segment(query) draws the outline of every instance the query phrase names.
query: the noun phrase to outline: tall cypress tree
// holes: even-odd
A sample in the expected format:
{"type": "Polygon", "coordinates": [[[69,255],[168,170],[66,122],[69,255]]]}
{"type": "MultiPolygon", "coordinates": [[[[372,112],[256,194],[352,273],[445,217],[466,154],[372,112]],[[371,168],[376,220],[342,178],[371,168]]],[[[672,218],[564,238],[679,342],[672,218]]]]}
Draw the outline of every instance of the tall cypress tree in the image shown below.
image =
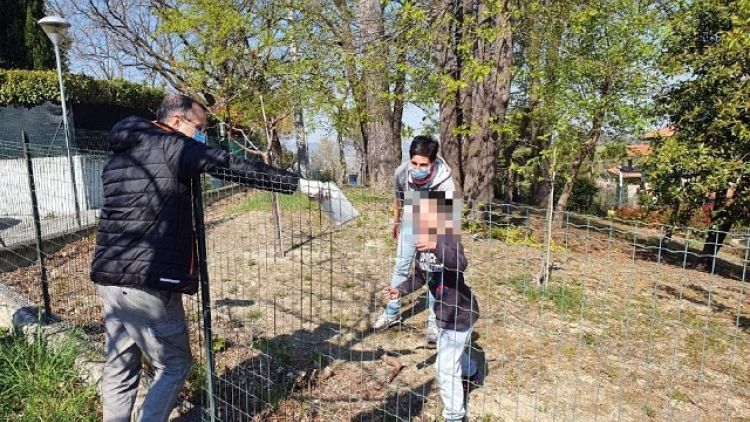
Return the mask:
{"type": "Polygon", "coordinates": [[[17,69],[51,69],[55,68],[55,62],[53,46],[37,22],[45,15],[44,0],[0,0],[0,68],[17,69]]]}
{"type": "Polygon", "coordinates": [[[44,5],[43,0],[27,0],[25,22],[25,29],[24,34],[25,38],[26,62],[27,67],[35,70],[52,69],[55,67],[54,47],[53,45],[37,22],[44,16],[44,5]]]}
{"type": "Polygon", "coordinates": [[[23,0],[0,0],[0,65],[4,68],[27,68],[27,58],[25,52],[24,22],[25,16],[25,6],[26,2],[23,0]]]}

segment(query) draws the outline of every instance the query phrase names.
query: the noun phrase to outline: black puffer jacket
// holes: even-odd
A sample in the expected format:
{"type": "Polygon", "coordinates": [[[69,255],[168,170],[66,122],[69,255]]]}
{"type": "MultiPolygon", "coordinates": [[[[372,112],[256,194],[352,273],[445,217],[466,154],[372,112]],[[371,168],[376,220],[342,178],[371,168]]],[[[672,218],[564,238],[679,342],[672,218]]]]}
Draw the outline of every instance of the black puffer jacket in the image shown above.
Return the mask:
{"type": "Polygon", "coordinates": [[[95,283],[105,285],[142,286],[156,289],[195,293],[198,287],[191,195],[191,179],[206,171],[219,177],[261,189],[292,194],[297,188],[300,179],[297,175],[260,163],[235,158],[226,152],[200,143],[178,132],[162,128],[142,118],[128,117],[113,127],[109,134],[109,156],[102,175],[104,201],[97,232],[96,247],[90,277],[95,283]]]}

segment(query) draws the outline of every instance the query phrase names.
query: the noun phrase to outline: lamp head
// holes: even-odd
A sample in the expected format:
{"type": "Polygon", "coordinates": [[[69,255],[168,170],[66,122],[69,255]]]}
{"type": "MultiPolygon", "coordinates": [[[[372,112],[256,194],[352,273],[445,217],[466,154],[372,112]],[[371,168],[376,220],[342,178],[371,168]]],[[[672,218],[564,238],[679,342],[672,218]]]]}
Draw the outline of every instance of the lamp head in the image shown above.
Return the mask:
{"type": "Polygon", "coordinates": [[[59,16],[48,16],[37,21],[54,45],[59,46],[66,35],[71,24],[66,20],[59,16]]]}

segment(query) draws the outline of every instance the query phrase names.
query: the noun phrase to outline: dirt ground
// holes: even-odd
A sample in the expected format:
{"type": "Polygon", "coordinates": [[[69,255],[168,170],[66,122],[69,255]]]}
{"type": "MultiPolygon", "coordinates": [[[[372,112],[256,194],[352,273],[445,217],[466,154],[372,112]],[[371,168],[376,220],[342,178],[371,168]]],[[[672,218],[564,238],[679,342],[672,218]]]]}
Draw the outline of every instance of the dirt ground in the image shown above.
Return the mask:
{"type": "MultiPolygon", "coordinates": [[[[750,420],[750,302],[745,275],[744,249],[726,246],[712,272],[695,266],[694,244],[677,238],[668,244],[659,239],[659,230],[646,227],[638,229],[563,218],[553,226],[553,266],[546,290],[535,282],[542,263],[543,215],[517,210],[509,220],[497,217],[495,232],[464,235],[469,268],[465,278],[478,298],[481,315],[471,343],[471,352],[487,373],[484,385],[468,394],[469,419],[481,421],[610,420],[750,420]]],[[[283,225],[280,245],[275,242],[270,208],[257,193],[243,192],[213,203],[206,211],[213,341],[217,380],[217,403],[221,420],[367,421],[382,420],[439,421],[442,407],[434,374],[435,350],[425,346],[426,290],[404,300],[404,325],[380,333],[368,329],[385,305],[378,292],[390,279],[396,245],[388,236],[389,197],[358,189],[348,194],[363,215],[358,221],[337,230],[313,204],[299,198],[281,198],[283,225]],[[391,382],[383,354],[394,355],[403,368],[391,382]]],[[[92,237],[65,246],[50,259],[50,286],[54,313],[83,327],[90,335],[101,338],[97,302],[87,273],[92,237]]],[[[200,367],[206,362],[198,296],[185,300],[199,366],[185,395],[199,401],[200,367]]],[[[38,270],[33,266],[2,275],[3,282],[38,300],[38,270]]]]}

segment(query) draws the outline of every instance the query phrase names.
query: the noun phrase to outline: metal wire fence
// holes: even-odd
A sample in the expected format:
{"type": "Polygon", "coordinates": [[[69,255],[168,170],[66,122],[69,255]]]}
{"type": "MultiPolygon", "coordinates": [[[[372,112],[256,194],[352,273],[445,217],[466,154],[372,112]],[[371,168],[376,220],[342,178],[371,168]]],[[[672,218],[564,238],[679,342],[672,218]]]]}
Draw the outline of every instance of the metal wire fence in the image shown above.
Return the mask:
{"type": "MultiPolygon", "coordinates": [[[[470,421],[583,420],[744,420],[750,412],[750,301],[747,296],[748,238],[730,233],[717,254],[700,255],[706,233],[692,228],[672,228],[670,239],[664,236],[666,227],[567,213],[554,213],[551,231],[546,229],[545,210],[520,205],[493,204],[465,211],[463,242],[468,262],[465,278],[478,300],[481,315],[468,347],[486,376],[484,382],[465,397],[470,421]],[[546,246],[550,252],[549,282],[539,283],[546,246]]],[[[230,421],[263,420],[318,421],[439,420],[442,406],[434,369],[437,350],[425,344],[427,289],[403,299],[403,323],[381,332],[370,328],[385,306],[380,292],[390,281],[397,245],[390,237],[391,193],[351,188],[345,193],[362,214],[356,221],[342,227],[332,225],[316,203],[299,194],[277,196],[278,221],[273,215],[271,194],[234,185],[203,193],[209,283],[207,292],[185,298],[195,363],[174,418],[230,421]]],[[[96,342],[103,340],[98,298],[88,277],[101,192],[99,177],[105,156],[78,149],[71,154],[79,187],[80,225],[76,217],[66,154],[52,160],[32,148],[27,158],[0,157],[3,205],[0,215],[0,280],[43,307],[46,283],[51,314],[85,330],[96,342]],[[40,242],[37,247],[28,163],[33,171],[40,242]]],[[[19,141],[3,141],[0,151],[23,148],[19,141]]]]}

